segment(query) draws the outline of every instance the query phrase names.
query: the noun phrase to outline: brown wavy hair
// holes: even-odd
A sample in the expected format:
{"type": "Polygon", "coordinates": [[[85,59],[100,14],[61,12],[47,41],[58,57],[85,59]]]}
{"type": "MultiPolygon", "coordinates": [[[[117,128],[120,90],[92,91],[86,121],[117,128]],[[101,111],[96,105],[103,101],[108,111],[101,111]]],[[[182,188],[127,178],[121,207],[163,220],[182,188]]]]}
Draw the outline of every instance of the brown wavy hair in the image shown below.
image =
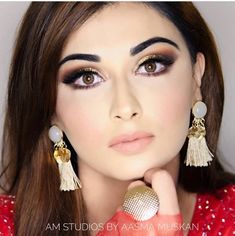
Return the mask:
{"type": "MultiPolygon", "coordinates": [[[[30,5],[23,19],[19,30],[11,65],[8,88],[8,96],[3,138],[1,187],[6,193],[16,195],[15,233],[20,236],[43,235],[51,235],[51,231],[45,230],[48,223],[61,224],[68,222],[82,223],[87,221],[86,216],[86,209],[80,190],[68,192],[59,192],[59,185],[60,181],[57,165],[53,158],[52,145],[47,136],[51,118],[55,111],[57,92],[57,74],[61,53],[69,35],[76,30],[91,16],[110,4],[117,4],[119,3],[95,2],[80,2],[56,3],[49,2],[41,3],[37,2],[30,5]]],[[[207,136],[208,144],[213,153],[217,153],[217,145],[223,109],[224,94],[223,79],[221,68],[213,36],[199,13],[192,3],[184,2],[146,2],[137,4],[144,4],[155,9],[174,23],[184,38],[191,56],[192,63],[195,63],[196,52],[202,52],[206,60],[206,67],[201,86],[203,99],[209,108],[206,118],[207,136]]],[[[181,151],[181,161],[179,182],[187,191],[198,192],[213,191],[217,188],[234,182],[234,176],[224,171],[216,156],[210,166],[206,168],[187,167],[183,164],[187,141],[181,151]]],[[[58,231],[53,231],[53,235],[89,235],[88,231],[58,231]]],[[[76,152],[72,155],[73,166],[77,165],[76,152]]]]}

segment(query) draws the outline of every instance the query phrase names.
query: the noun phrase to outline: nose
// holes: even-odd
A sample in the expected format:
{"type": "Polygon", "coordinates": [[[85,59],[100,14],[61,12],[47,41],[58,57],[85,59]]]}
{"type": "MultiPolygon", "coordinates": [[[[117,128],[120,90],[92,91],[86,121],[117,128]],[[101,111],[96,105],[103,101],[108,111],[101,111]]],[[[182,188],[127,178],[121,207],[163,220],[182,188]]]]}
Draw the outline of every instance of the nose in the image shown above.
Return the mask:
{"type": "Polygon", "coordinates": [[[142,114],[142,110],[139,101],[135,92],[131,89],[130,85],[126,82],[127,83],[117,84],[114,90],[110,113],[111,119],[116,120],[121,120],[126,121],[140,118],[142,114]]]}

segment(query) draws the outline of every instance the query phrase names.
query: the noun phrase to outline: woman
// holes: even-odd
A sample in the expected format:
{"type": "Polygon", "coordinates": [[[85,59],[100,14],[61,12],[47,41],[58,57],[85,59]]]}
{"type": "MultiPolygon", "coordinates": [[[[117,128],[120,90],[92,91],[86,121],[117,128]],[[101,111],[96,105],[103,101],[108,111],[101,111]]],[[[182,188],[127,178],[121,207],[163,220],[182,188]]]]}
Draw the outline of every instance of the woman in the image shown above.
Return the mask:
{"type": "Polygon", "coordinates": [[[216,155],[217,144],[223,108],[223,82],[221,69],[212,35],[198,12],[191,3],[32,3],[23,20],[13,57],[9,85],[7,112],[5,121],[3,159],[5,169],[2,174],[4,191],[8,194],[1,197],[1,221],[2,231],[7,235],[13,232],[18,235],[163,235],[167,231],[167,235],[195,235],[231,235],[234,230],[234,185],[235,176],[224,171],[216,155]],[[140,185],[151,186],[150,192],[157,194],[155,213],[143,221],[155,226],[151,232],[122,229],[107,229],[108,223],[114,226],[114,222],[123,224],[140,222],[125,207],[124,194],[140,185]],[[160,229],[156,226],[163,226],[168,222],[178,224],[178,229],[160,229]],[[183,228],[182,218],[185,225],[190,227],[183,228]]]}

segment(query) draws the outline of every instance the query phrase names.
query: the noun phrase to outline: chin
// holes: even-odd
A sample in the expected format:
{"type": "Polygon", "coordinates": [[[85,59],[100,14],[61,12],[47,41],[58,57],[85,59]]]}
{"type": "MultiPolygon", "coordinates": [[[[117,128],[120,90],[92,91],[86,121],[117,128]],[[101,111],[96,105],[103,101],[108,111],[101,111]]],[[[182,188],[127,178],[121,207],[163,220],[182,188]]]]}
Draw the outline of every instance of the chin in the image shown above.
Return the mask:
{"type": "Polygon", "coordinates": [[[130,165],[128,169],[126,171],[126,169],[119,173],[122,176],[118,176],[122,179],[125,180],[138,180],[143,178],[146,171],[150,170],[148,169],[159,168],[159,169],[163,168],[175,158],[170,158],[156,159],[156,156],[151,162],[145,163],[145,165],[144,166],[142,162],[140,165],[133,166],[135,165],[130,165]]]}
{"type": "Polygon", "coordinates": [[[126,169],[119,170],[119,172],[113,172],[113,174],[112,172],[113,178],[118,179],[122,181],[138,180],[143,178],[144,174],[147,170],[151,168],[152,167],[146,167],[140,166],[142,167],[136,167],[129,165],[130,166],[126,169]],[[114,174],[114,173],[115,173],[115,177],[114,174]]]}

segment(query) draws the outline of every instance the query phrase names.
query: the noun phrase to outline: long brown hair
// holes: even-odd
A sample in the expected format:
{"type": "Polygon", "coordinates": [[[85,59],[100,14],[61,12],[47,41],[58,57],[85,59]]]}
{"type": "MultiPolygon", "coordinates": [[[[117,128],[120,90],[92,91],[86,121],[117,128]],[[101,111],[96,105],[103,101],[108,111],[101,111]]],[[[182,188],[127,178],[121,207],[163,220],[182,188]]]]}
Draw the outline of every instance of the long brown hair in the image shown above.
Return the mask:
{"type": "MultiPolygon", "coordinates": [[[[53,158],[52,145],[47,136],[51,118],[55,111],[57,92],[57,79],[58,63],[64,46],[69,35],[78,28],[91,16],[109,4],[116,4],[118,3],[90,2],[48,3],[45,3],[32,3],[25,14],[19,31],[11,66],[8,88],[8,97],[3,139],[2,162],[3,166],[2,177],[2,188],[7,193],[16,195],[16,205],[15,226],[16,234],[20,236],[35,235],[89,235],[89,231],[51,231],[45,229],[48,223],[60,224],[67,223],[78,223],[86,222],[86,211],[81,191],[59,192],[59,175],[57,165],[53,158]]],[[[222,73],[213,37],[204,21],[192,3],[176,3],[156,2],[152,3],[144,2],[148,6],[154,8],[174,23],[183,36],[187,44],[193,63],[197,52],[202,52],[206,59],[206,68],[201,87],[203,99],[208,107],[208,113],[206,117],[207,139],[209,146],[214,154],[217,150],[217,145],[222,115],[224,94],[222,73]]],[[[179,182],[186,190],[197,192],[212,191],[235,180],[234,176],[225,172],[216,157],[212,164],[207,168],[184,167],[183,162],[187,145],[187,140],[181,151],[181,161],[179,182]]],[[[76,154],[73,154],[73,163],[76,167],[76,154]]]]}

